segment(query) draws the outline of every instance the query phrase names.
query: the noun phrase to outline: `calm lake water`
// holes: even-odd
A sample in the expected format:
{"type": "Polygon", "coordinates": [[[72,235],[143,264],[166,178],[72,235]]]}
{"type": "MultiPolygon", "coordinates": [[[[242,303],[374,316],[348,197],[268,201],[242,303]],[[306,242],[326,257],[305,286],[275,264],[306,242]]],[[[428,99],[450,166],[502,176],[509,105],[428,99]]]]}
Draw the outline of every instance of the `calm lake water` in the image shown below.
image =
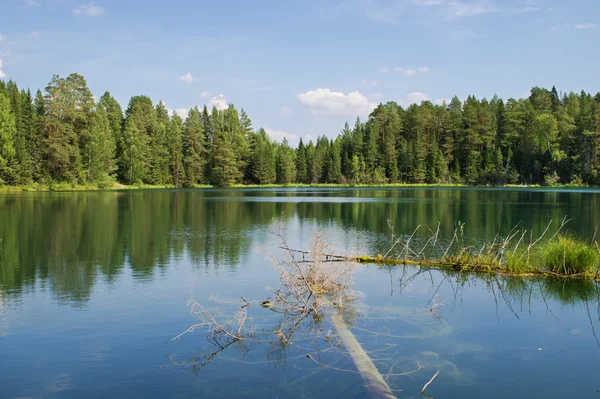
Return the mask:
{"type": "MultiPolygon", "coordinates": [[[[277,254],[275,232],[282,228],[292,247],[307,250],[314,233],[321,230],[338,253],[381,254],[390,246],[392,225],[396,235],[410,235],[417,225],[440,226],[440,240],[449,242],[458,222],[464,223],[465,239],[475,244],[509,232],[515,225],[539,235],[551,219],[555,228],[565,216],[572,218],[567,228],[585,238],[591,238],[600,219],[600,190],[400,189],[261,189],[249,190],[160,191],[0,194],[0,398],[200,397],[205,398],[360,398],[366,395],[360,375],[336,339],[314,338],[314,325],[299,333],[284,351],[269,341],[230,346],[222,351],[207,339],[207,331],[202,329],[167,342],[196,322],[185,303],[193,296],[220,320],[225,320],[243,304],[240,295],[254,302],[268,298],[280,282],[268,256],[277,254]]],[[[356,302],[352,330],[374,361],[400,398],[415,397],[437,370],[441,372],[426,391],[435,398],[600,398],[600,289],[596,283],[459,274],[406,267],[383,268],[375,265],[361,265],[355,275],[356,302]]],[[[252,304],[248,311],[257,330],[266,336],[278,326],[280,315],[252,304]]],[[[325,320],[319,328],[330,329],[325,320]]]]}

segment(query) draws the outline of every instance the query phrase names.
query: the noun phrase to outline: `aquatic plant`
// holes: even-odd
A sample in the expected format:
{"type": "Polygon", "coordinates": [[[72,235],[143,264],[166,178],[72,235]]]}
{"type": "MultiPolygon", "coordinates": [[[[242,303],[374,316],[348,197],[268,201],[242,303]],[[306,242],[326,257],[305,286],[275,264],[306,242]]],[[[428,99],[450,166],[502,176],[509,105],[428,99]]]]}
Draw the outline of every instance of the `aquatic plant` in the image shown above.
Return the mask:
{"type": "Polygon", "coordinates": [[[559,235],[556,239],[549,242],[545,245],[541,251],[541,261],[542,267],[555,273],[564,273],[565,275],[580,274],[596,274],[598,271],[598,266],[600,259],[600,253],[590,245],[582,241],[563,235],[559,235]]]}
{"type": "Polygon", "coordinates": [[[516,225],[505,237],[496,236],[493,241],[476,245],[467,245],[464,238],[464,224],[459,222],[455,228],[453,238],[447,246],[441,246],[439,236],[440,226],[434,231],[428,228],[430,236],[421,247],[415,245],[414,237],[422,226],[418,226],[409,236],[395,237],[392,232],[392,245],[385,255],[369,256],[360,255],[351,258],[358,263],[398,264],[424,266],[465,271],[477,271],[516,274],[550,274],[559,276],[598,279],[600,275],[600,245],[594,240],[590,243],[562,233],[569,220],[565,217],[554,234],[548,238],[546,236],[552,224],[551,220],[540,236],[535,240],[529,232],[529,243],[526,244],[527,230],[519,230],[516,225]]]}

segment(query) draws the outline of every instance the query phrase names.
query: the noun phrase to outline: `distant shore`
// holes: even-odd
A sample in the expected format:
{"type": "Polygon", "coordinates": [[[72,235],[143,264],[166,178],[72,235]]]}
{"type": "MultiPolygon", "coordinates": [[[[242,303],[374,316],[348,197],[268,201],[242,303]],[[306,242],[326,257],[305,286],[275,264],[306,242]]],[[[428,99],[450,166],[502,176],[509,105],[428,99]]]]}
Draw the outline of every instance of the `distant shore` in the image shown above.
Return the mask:
{"type": "Polygon", "coordinates": [[[219,188],[223,189],[232,188],[329,188],[549,188],[553,189],[568,188],[593,188],[596,186],[578,185],[561,185],[545,186],[534,184],[530,185],[522,184],[518,185],[514,184],[498,186],[472,186],[461,184],[448,184],[444,183],[440,184],[398,183],[374,184],[323,184],[319,183],[309,184],[268,184],[262,185],[250,184],[246,185],[242,184],[238,184],[226,187],[222,187],[210,185],[197,185],[193,187],[176,187],[173,185],[150,185],[146,184],[136,185],[127,185],[116,183],[107,186],[87,185],[80,185],[65,183],[48,184],[36,184],[20,186],[0,186],[0,193],[31,192],[48,192],[55,191],[59,192],[76,191],[108,191],[131,190],[188,189],[208,189],[219,188]]]}

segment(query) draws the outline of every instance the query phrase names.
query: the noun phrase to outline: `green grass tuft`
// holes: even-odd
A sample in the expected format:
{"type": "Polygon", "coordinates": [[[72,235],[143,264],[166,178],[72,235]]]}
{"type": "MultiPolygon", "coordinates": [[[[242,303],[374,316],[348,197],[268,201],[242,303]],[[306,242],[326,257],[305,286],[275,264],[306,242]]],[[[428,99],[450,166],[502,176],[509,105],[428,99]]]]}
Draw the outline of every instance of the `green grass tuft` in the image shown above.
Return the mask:
{"type": "Polygon", "coordinates": [[[507,253],[505,258],[506,266],[509,271],[513,273],[520,274],[527,273],[532,271],[532,267],[526,254],[522,251],[516,252],[512,251],[507,253]]]}
{"type": "Polygon", "coordinates": [[[559,235],[556,239],[551,241],[542,249],[541,256],[541,263],[545,269],[557,273],[564,274],[595,273],[598,271],[598,267],[600,260],[600,253],[593,247],[582,241],[575,240],[563,235],[559,235]]]}

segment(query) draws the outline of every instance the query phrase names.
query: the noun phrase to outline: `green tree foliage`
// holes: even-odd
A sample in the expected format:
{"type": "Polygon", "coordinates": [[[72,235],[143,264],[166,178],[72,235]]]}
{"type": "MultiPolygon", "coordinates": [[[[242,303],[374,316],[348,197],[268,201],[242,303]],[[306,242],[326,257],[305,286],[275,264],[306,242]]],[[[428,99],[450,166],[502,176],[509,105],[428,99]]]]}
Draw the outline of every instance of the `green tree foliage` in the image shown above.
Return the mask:
{"type": "Polygon", "coordinates": [[[288,184],[296,182],[296,155],[294,151],[290,146],[286,138],[284,138],[283,143],[277,148],[276,167],[277,183],[284,184],[288,184]]]}
{"type": "Polygon", "coordinates": [[[122,155],[119,159],[120,163],[119,168],[123,176],[125,182],[131,184],[148,182],[148,172],[151,161],[150,143],[156,132],[157,126],[156,112],[151,100],[145,96],[136,96],[131,98],[126,113],[122,135],[122,155]]]}
{"type": "Polygon", "coordinates": [[[9,166],[15,155],[14,142],[14,137],[16,133],[16,127],[14,115],[12,114],[10,106],[10,101],[0,92],[0,183],[3,184],[7,183],[12,185],[14,178],[13,172],[9,166]]]}
{"type": "Polygon", "coordinates": [[[170,163],[169,165],[171,180],[175,187],[179,187],[185,180],[185,169],[184,169],[182,148],[183,142],[182,129],[183,131],[183,122],[180,116],[174,113],[167,129],[167,139],[170,163]]]}
{"type": "Polygon", "coordinates": [[[3,97],[0,163],[2,184],[65,183],[106,185],[114,182],[187,186],[207,183],[224,186],[240,183],[383,183],[387,182],[426,183],[462,182],[473,185],[500,185],[511,183],[553,184],[557,183],[600,184],[600,93],[594,96],[586,92],[560,94],[558,90],[533,87],[528,98],[503,100],[495,96],[488,100],[469,96],[463,102],[455,96],[450,102],[439,105],[427,101],[404,108],[393,101],[377,106],[364,122],[357,118],[352,126],[346,123],[337,138],[321,135],[314,141],[300,140],[295,150],[287,141],[280,144],[273,142],[262,128],[255,132],[249,117],[243,109],[239,112],[232,104],[223,110],[193,107],[184,123],[176,114],[171,116],[161,101],[155,107],[149,97],[132,96],[124,115],[118,102],[107,91],[96,104],[83,76],[71,73],[67,78],[54,75],[43,92],[38,89],[34,97],[29,90],[20,90],[16,83],[0,81],[0,93],[3,97]]]}
{"type": "Polygon", "coordinates": [[[183,135],[183,163],[186,173],[185,186],[192,187],[197,184],[201,184],[206,182],[204,178],[207,154],[204,131],[204,124],[202,120],[202,115],[198,107],[194,107],[189,112],[184,124],[183,135]]]}
{"type": "Polygon", "coordinates": [[[212,146],[211,175],[211,183],[218,186],[230,186],[236,183],[239,176],[238,166],[233,147],[231,132],[227,131],[228,127],[225,123],[224,117],[224,113],[213,107],[210,119],[212,127],[212,146]]]}
{"type": "Polygon", "coordinates": [[[117,167],[115,157],[116,146],[114,137],[112,133],[108,114],[103,105],[99,105],[96,110],[91,114],[89,126],[89,139],[83,155],[84,162],[88,172],[87,181],[98,184],[103,187],[108,186],[112,179],[117,167]]]}
{"type": "Polygon", "coordinates": [[[252,163],[252,182],[258,184],[271,184],[276,182],[276,161],[274,145],[271,140],[267,135],[265,130],[261,128],[256,134],[253,139],[254,145],[253,144],[252,163]]]}

